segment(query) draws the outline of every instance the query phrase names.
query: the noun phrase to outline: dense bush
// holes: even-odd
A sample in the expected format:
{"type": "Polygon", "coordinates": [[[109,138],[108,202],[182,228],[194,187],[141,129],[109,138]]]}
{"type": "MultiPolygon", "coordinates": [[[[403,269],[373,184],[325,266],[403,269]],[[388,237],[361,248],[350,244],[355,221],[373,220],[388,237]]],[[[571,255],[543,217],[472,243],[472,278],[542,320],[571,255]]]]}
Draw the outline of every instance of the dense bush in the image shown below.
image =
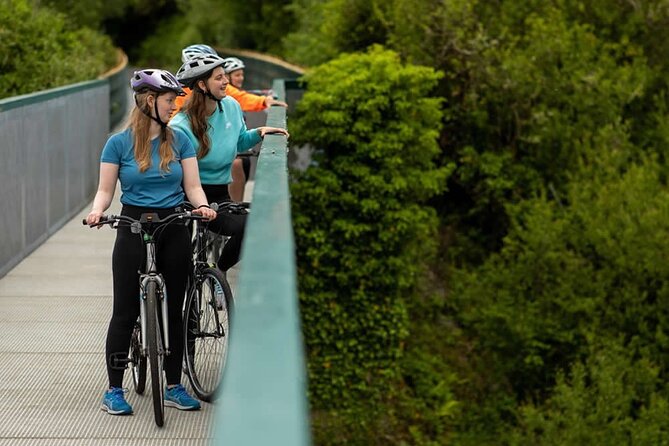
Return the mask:
{"type": "Polygon", "coordinates": [[[306,76],[309,88],[298,106],[298,116],[290,125],[297,144],[307,141],[318,148],[317,164],[298,176],[291,189],[294,211],[302,318],[307,347],[311,403],[316,412],[315,423],[327,430],[332,423],[349,432],[340,440],[352,444],[384,444],[382,435],[375,439],[370,433],[393,429],[394,413],[386,406],[402,396],[397,387],[402,378],[401,362],[408,327],[406,301],[413,298],[417,281],[434,249],[435,213],[420,204],[443,189],[449,168],[436,168],[433,161],[438,152],[436,140],[440,126],[439,100],[428,97],[439,76],[433,69],[401,64],[397,54],[375,47],[367,53],[346,55],[315,69],[306,76]]]}
{"type": "Polygon", "coordinates": [[[116,52],[109,38],[87,28],[74,28],[63,15],[48,9],[32,7],[28,0],[3,0],[0,9],[0,82],[0,98],[28,93],[96,78],[116,63],[116,52]]]}

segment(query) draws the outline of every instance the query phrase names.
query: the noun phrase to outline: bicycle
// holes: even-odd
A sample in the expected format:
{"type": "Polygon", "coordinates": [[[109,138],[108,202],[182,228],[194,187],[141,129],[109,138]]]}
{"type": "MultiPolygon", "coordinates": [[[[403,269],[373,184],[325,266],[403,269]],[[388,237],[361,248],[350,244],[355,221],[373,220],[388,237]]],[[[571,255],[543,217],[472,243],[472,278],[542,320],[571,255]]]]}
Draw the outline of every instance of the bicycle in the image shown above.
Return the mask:
{"type": "MultiPolygon", "coordinates": [[[[206,231],[205,243],[204,245],[206,249],[206,258],[209,263],[216,265],[220,257],[223,247],[229,237],[218,233],[214,231],[206,231]]],[[[219,213],[223,211],[233,214],[249,214],[250,202],[229,202],[217,203],[219,213]]],[[[197,251],[194,241],[193,245],[195,254],[197,251]]]]}
{"type": "MultiPolygon", "coordinates": [[[[165,377],[163,371],[164,357],[170,354],[167,297],[163,276],[156,270],[155,243],[154,234],[163,227],[179,220],[200,220],[204,218],[189,211],[172,213],[161,220],[156,213],[143,213],[138,220],[122,215],[103,216],[99,222],[89,227],[108,225],[115,229],[122,225],[129,225],[132,233],[140,234],[145,247],[146,257],[144,272],[140,274],[140,315],[133,330],[127,363],[131,367],[133,383],[136,393],[143,394],[146,382],[147,362],[150,370],[154,419],[157,426],[164,426],[164,399],[165,377]]],[[[83,224],[88,225],[84,218],[83,224]]]]}
{"type": "MultiPolygon", "coordinates": [[[[224,274],[215,266],[221,246],[220,235],[208,230],[206,223],[196,220],[193,238],[193,269],[189,279],[184,307],[185,370],[194,391],[201,400],[208,402],[214,401],[220,385],[228,354],[232,310],[234,305],[234,300],[231,289],[224,274]]],[[[217,212],[245,213],[249,203],[222,202],[217,205],[218,209],[212,206],[217,212]]]]}

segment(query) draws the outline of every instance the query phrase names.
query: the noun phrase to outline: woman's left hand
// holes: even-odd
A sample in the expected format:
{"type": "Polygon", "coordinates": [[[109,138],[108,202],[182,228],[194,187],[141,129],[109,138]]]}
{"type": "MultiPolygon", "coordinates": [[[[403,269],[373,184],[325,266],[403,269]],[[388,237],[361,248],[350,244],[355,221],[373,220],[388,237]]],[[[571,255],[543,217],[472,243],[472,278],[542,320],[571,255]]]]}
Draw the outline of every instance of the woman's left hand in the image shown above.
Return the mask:
{"type": "Polygon", "coordinates": [[[264,126],[262,127],[258,127],[257,129],[260,133],[261,138],[264,138],[265,135],[270,134],[280,134],[286,136],[286,138],[289,138],[289,134],[286,129],[273,127],[268,127],[264,126]]]}
{"type": "Polygon", "coordinates": [[[193,210],[192,212],[195,214],[201,215],[210,221],[216,218],[217,214],[216,211],[212,210],[211,208],[207,206],[208,207],[203,206],[193,210]]]}

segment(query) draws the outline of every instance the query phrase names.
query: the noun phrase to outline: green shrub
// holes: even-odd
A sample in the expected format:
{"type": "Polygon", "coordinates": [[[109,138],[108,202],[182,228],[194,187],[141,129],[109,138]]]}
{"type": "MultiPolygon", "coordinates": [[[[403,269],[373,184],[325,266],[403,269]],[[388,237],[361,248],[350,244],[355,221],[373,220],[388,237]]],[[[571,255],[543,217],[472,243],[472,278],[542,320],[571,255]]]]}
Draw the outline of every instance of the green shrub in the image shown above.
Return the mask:
{"type": "Polygon", "coordinates": [[[29,93],[87,80],[93,80],[116,63],[116,52],[109,38],[86,28],[76,29],[71,26],[63,15],[45,8],[33,8],[28,0],[3,0],[0,9],[0,85],[0,98],[29,93]]]}
{"type": "MultiPolygon", "coordinates": [[[[441,120],[440,101],[428,96],[440,75],[430,68],[403,65],[395,53],[377,47],[364,54],[345,55],[310,72],[306,77],[309,87],[297,108],[298,117],[290,123],[295,144],[310,143],[319,149],[317,164],[296,177],[291,190],[297,249],[299,284],[304,333],[307,346],[311,404],[317,414],[316,423],[324,429],[333,422],[342,434],[343,426],[354,439],[359,432],[371,433],[393,424],[394,414],[383,410],[400,396],[401,371],[400,363],[408,328],[406,300],[411,299],[418,279],[434,250],[435,212],[421,203],[442,190],[449,168],[436,168],[433,161],[438,152],[437,139],[441,120]]],[[[347,444],[371,444],[357,436],[359,442],[347,444]]]]}
{"type": "Polygon", "coordinates": [[[592,445],[669,445],[669,430],[665,422],[669,416],[669,405],[665,391],[658,392],[664,385],[659,375],[659,368],[648,359],[646,354],[625,346],[619,341],[603,340],[603,345],[594,345],[585,362],[576,362],[570,369],[568,374],[560,373],[550,398],[542,404],[527,404],[521,410],[521,425],[513,434],[510,444],[519,446],[528,444],[551,446],[592,445]]]}

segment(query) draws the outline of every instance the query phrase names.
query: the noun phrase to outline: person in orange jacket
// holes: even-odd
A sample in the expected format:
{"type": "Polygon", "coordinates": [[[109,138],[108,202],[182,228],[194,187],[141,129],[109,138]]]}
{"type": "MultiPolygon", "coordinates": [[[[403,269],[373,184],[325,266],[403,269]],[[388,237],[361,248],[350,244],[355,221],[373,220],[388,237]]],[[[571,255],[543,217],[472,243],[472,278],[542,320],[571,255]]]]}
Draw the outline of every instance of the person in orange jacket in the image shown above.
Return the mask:
{"type": "Polygon", "coordinates": [[[246,91],[242,89],[244,80],[244,71],[245,65],[241,60],[235,57],[229,57],[225,59],[224,71],[229,79],[229,83],[225,93],[236,99],[240,104],[243,111],[250,112],[261,111],[271,106],[279,106],[288,107],[285,102],[277,100],[271,95],[259,95],[246,91]]]}

